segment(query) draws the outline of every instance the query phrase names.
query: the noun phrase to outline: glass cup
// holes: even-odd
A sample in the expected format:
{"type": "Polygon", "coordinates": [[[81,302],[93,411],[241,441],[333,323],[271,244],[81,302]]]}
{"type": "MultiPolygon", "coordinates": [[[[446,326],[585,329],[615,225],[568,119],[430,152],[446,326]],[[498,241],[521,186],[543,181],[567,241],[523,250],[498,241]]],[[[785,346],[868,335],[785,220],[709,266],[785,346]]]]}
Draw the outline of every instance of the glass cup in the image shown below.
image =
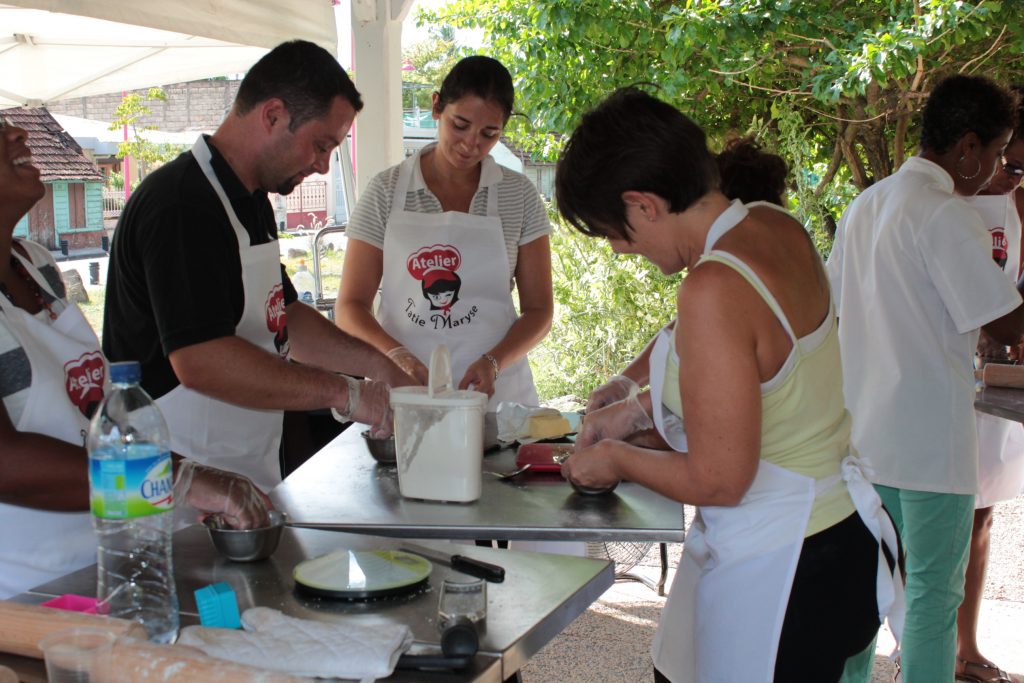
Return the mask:
{"type": "Polygon", "coordinates": [[[464,580],[445,579],[441,587],[438,610],[438,625],[442,630],[465,618],[474,624],[478,624],[485,620],[487,611],[486,582],[482,579],[470,579],[464,580]]]}
{"type": "Polygon", "coordinates": [[[40,646],[43,651],[48,683],[87,683],[104,679],[109,672],[113,644],[116,638],[112,633],[100,629],[80,628],[73,628],[52,633],[41,640],[40,646]]]}

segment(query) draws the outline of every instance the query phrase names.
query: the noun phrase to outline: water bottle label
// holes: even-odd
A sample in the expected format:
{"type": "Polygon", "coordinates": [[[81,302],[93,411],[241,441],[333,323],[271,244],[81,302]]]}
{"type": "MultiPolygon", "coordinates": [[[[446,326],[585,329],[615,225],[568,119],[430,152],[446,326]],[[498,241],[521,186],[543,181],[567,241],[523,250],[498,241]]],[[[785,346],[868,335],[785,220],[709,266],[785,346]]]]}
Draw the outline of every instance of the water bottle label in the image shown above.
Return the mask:
{"type": "Polygon", "coordinates": [[[107,519],[130,519],[166,512],[173,509],[173,471],[170,453],[165,451],[152,456],[129,459],[114,459],[110,460],[90,459],[91,510],[94,516],[107,519]]]}

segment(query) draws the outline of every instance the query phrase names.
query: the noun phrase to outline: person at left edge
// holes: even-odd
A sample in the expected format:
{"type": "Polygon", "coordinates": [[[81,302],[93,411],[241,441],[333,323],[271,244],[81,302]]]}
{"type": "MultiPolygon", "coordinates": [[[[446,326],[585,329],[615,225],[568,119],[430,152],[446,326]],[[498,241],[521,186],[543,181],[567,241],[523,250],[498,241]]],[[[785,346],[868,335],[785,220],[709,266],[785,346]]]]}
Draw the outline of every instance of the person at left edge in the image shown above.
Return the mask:
{"type": "MultiPolygon", "coordinates": [[[[53,257],[42,245],[14,236],[15,227],[46,191],[39,170],[34,166],[27,131],[0,116],[0,529],[0,599],[6,599],[95,562],[96,544],[89,512],[88,457],[84,446],[90,418],[104,396],[107,368],[97,337],[79,308],[65,298],[65,289],[53,257]]],[[[173,454],[175,511],[189,516],[189,508],[204,514],[220,514],[234,528],[251,528],[267,524],[267,499],[246,477],[197,464],[173,454]]]]}
{"type": "Polygon", "coordinates": [[[280,261],[274,214],[266,192],[290,193],[308,174],[327,171],[332,150],[344,140],[363,101],[353,83],[330,52],[304,40],[281,44],[258,61],[243,79],[229,114],[212,136],[202,135],[189,151],[149,175],[126,204],[111,245],[102,347],[111,361],[138,359],[142,365],[143,388],[155,399],[169,423],[173,450],[193,459],[244,474],[265,490],[280,482],[279,448],[284,410],[333,409],[342,416],[389,432],[388,384],[407,384],[412,380],[382,354],[343,333],[311,307],[300,303],[280,261]],[[374,379],[360,382],[335,373],[354,373],[374,379]]]}

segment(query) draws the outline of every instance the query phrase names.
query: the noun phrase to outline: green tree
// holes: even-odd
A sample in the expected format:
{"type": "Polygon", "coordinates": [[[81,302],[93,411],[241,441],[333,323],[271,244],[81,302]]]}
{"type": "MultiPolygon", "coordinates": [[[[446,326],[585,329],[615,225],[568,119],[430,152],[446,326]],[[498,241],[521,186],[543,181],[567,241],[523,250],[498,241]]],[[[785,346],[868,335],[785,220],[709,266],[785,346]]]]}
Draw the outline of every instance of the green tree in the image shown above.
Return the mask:
{"type": "Polygon", "coordinates": [[[117,156],[122,159],[129,156],[139,164],[139,176],[133,183],[133,187],[154,166],[159,165],[176,157],[184,150],[184,145],[155,143],[145,137],[145,132],[155,130],[154,126],[144,125],[139,121],[152,113],[149,103],[157,101],[166,101],[167,95],[160,87],[152,87],[145,94],[133,93],[126,94],[115,111],[115,116],[109,127],[110,130],[118,130],[128,126],[130,137],[119,144],[117,156]]]}
{"type": "Polygon", "coordinates": [[[441,25],[431,28],[428,39],[417,42],[403,50],[403,61],[413,67],[412,71],[405,72],[403,76],[403,108],[408,109],[412,108],[414,102],[422,111],[429,111],[431,107],[431,94],[439,88],[444,77],[461,56],[453,28],[449,25],[441,25]]]}
{"type": "Polygon", "coordinates": [[[895,170],[916,144],[915,116],[934,82],[952,72],[981,73],[1007,84],[1017,79],[1024,61],[1024,20],[1019,3],[988,0],[653,0],[455,0],[425,19],[483,31],[494,55],[507,64],[516,78],[519,107],[529,115],[535,131],[568,133],[581,114],[617,86],[646,83],[701,123],[714,139],[752,131],[800,160],[797,176],[803,217],[820,232],[841,207],[832,197],[842,200],[895,170]]]}

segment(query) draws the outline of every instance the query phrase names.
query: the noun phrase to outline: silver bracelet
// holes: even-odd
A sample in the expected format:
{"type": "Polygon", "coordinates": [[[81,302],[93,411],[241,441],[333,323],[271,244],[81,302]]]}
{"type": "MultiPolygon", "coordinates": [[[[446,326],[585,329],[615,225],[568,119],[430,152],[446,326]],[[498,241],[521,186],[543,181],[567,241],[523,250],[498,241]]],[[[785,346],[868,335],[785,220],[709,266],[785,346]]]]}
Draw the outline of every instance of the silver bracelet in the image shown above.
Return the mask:
{"type": "Polygon", "coordinates": [[[346,375],[340,375],[345,379],[348,386],[348,394],[345,412],[342,413],[331,407],[331,412],[334,418],[340,422],[351,422],[353,414],[358,406],[360,395],[360,383],[355,379],[346,375]]]}
{"type": "Polygon", "coordinates": [[[494,379],[497,380],[499,373],[499,364],[496,358],[492,354],[486,353],[481,356],[488,361],[489,361],[493,368],[494,372],[494,379]]]}

